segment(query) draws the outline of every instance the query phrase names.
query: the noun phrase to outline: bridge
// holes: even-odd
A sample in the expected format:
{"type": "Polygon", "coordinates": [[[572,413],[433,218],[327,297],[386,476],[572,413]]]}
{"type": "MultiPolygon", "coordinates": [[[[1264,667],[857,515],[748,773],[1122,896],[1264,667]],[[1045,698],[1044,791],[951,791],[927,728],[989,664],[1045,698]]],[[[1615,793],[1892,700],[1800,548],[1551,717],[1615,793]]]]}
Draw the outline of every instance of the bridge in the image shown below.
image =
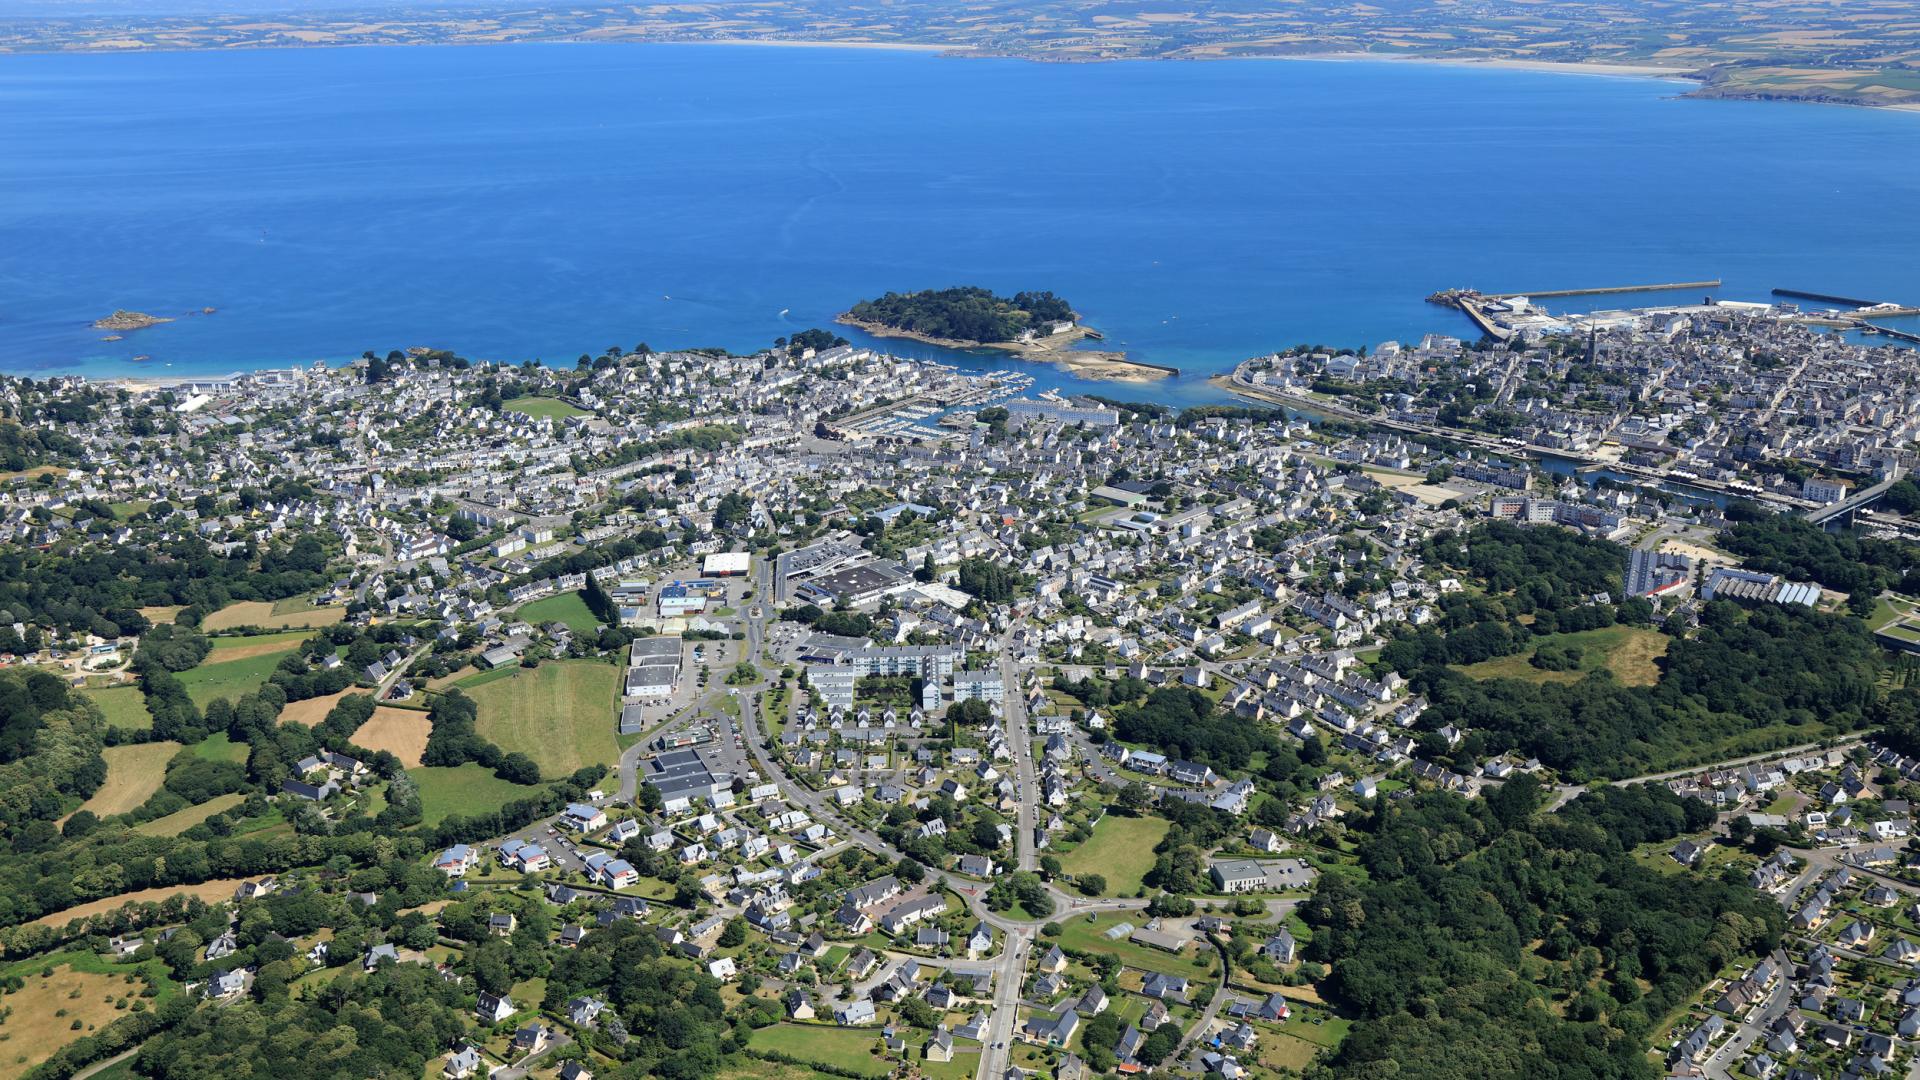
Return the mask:
{"type": "Polygon", "coordinates": [[[1872,504],[1884,495],[1891,486],[1902,478],[1902,474],[1896,466],[1886,478],[1871,487],[1855,492],[1844,500],[1808,511],[1804,516],[1809,523],[1819,525],[1830,531],[1851,527],[1857,512],[1872,504]]]}

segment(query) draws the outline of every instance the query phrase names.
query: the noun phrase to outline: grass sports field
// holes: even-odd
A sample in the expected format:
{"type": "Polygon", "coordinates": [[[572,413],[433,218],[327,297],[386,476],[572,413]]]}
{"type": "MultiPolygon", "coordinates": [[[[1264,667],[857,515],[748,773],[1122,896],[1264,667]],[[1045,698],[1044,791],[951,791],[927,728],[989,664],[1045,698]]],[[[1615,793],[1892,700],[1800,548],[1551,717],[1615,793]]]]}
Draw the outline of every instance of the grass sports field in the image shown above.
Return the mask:
{"type": "Polygon", "coordinates": [[[503,402],[502,410],[517,412],[536,418],[566,419],[571,417],[591,415],[586,411],[555,398],[535,396],[523,396],[503,402]]]}
{"type": "Polygon", "coordinates": [[[517,615],[522,620],[537,625],[558,621],[565,623],[577,634],[597,634],[600,625],[578,592],[568,592],[527,603],[518,609],[517,615]]]}
{"type": "Polygon", "coordinates": [[[1099,874],[1105,878],[1108,887],[1100,895],[1109,897],[1131,896],[1142,887],[1144,875],[1152,868],[1156,857],[1153,849],[1165,837],[1171,823],[1158,817],[1125,817],[1109,813],[1098,822],[1091,837],[1072,851],[1059,856],[1062,868],[1068,875],[1099,874]]]}
{"type": "Polygon", "coordinates": [[[465,816],[495,810],[506,802],[534,796],[545,789],[535,786],[520,786],[497,778],[492,771],[477,764],[470,763],[455,767],[425,767],[409,770],[408,774],[417,785],[422,801],[424,823],[433,826],[451,815],[465,816]]]}
{"type": "Polygon", "coordinates": [[[878,1029],[847,1028],[780,1023],[755,1031],[750,1044],[758,1050],[779,1052],[797,1059],[854,1071],[865,1076],[884,1077],[891,1072],[888,1061],[872,1052],[880,1043],[878,1029]]]}
{"type": "Polygon", "coordinates": [[[219,696],[232,701],[259,688],[273,673],[279,662],[312,635],[307,630],[295,630],[267,634],[213,639],[213,650],[201,664],[178,675],[196,706],[204,709],[207,703],[219,696]]]}
{"type": "Polygon", "coordinates": [[[202,622],[202,628],[207,631],[227,630],[245,626],[252,626],[272,629],[287,628],[310,628],[331,625],[342,620],[345,614],[344,606],[317,607],[305,598],[290,598],[274,602],[258,601],[236,602],[208,615],[202,622]]]}
{"type": "Polygon", "coordinates": [[[589,764],[614,764],[620,752],[615,738],[614,705],[621,669],[594,661],[568,661],[544,664],[535,669],[512,669],[512,675],[463,688],[478,706],[477,732],[507,752],[522,752],[538,764],[544,778],[559,778],[589,764]]]}
{"type": "Polygon", "coordinates": [[[1533,651],[1485,661],[1457,669],[1477,679],[1510,678],[1534,682],[1574,682],[1601,668],[1609,669],[1620,683],[1632,686],[1651,686],[1659,680],[1660,670],[1656,661],[1666,653],[1668,638],[1658,631],[1617,625],[1588,631],[1547,635],[1535,640],[1534,649],[1549,645],[1578,647],[1583,653],[1578,669],[1565,671],[1549,671],[1536,668],[1529,662],[1533,651]]]}
{"type": "Polygon", "coordinates": [[[98,705],[110,726],[131,730],[146,730],[152,727],[152,717],[146,706],[143,692],[136,686],[130,685],[100,689],[86,689],[81,693],[98,705]]]}
{"type": "Polygon", "coordinates": [[[161,787],[167,763],[181,747],[173,741],[109,746],[102,751],[107,767],[107,779],[80,808],[102,817],[128,812],[140,806],[161,787]]]}

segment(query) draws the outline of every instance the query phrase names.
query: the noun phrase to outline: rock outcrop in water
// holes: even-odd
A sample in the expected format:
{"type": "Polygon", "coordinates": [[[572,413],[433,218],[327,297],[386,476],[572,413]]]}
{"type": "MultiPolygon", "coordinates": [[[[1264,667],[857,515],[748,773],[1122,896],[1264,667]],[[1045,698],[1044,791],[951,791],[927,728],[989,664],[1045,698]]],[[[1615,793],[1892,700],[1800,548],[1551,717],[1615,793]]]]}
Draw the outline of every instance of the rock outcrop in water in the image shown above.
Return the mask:
{"type": "Polygon", "coordinates": [[[109,316],[97,320],[92,324],[94,328],[119,332],[137,330],[172,321],[170,318],[154,316],[139,312],[118,309],[109,316]]]}

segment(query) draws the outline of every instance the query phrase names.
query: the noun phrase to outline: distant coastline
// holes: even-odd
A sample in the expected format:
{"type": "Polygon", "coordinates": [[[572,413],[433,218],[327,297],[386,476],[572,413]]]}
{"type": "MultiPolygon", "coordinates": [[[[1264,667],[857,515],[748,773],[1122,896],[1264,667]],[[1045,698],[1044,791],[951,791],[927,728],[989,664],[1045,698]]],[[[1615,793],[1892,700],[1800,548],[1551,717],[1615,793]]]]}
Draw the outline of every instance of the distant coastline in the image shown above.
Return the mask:
{"type": "Polygon", "coordinates": [[[770,47],[866,49],[946,54],[977,52],[976,46],[961,44],[920,43],[892,41],[809,39],[722,38],[698,40],[674,39],[642,39],[631,39],[637,43],[708,46],[763,46],[770,47]]]}
{"type": "Polygon", "coordinates": [[[1701,83],[1705,81],[1695,68],[1598,62],[1566,62],[1487,58],[1384,54],[1364,52],[1327,52],[1289,55],[1247,57],[1251,59],[1268,59],[1294,61],[1406,63],[1453,67],[1623,78],[1652,79],[1684,83],[1701,83]]]}

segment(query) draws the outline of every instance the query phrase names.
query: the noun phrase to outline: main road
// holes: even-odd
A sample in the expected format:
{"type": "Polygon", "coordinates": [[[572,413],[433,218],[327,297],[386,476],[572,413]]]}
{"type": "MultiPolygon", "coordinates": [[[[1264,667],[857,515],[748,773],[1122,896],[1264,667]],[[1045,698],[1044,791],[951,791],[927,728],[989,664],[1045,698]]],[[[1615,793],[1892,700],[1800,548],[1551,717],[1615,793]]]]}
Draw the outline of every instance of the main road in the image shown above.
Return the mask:
{"type": "Polygon", "coordinates": [[[1011,640],[1018,626],[1017,622],[1000,636],[998,663],[1003,685],[1003,714],[1015,769],[1017,806],[1015,836],[1016,868],[1027,872],[1035,869],[1037,862],[1035,852],[1037,786],[1032,754],[1032,740],[1020,666],[1012,654],[1011,640]]]}

